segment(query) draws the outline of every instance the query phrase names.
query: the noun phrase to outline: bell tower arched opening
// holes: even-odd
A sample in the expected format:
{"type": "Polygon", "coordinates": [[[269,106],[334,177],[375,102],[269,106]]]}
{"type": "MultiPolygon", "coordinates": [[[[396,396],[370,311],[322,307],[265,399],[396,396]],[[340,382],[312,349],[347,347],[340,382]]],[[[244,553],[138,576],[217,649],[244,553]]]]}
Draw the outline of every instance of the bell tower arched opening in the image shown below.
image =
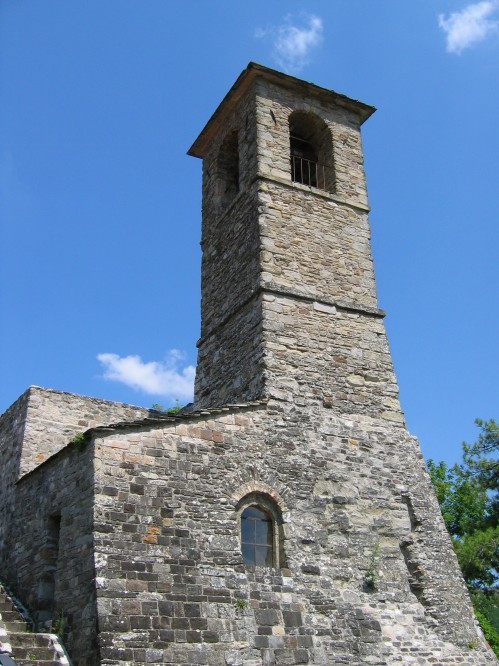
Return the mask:
{"type": "Polygon", "coordinates": [[[291,181],[330,192],[334,192],[333,150],[331,132],[328,126],[321,118],[309,112],[295,111],[289,116],[291,181]]]}
{"type": "Polygon", "coordinates": [[[238,194],[240,188],[238,132],[234,130],[225,137],[221,145],[217,163],[217,191],[219,198],[220,211],[224,211],[229,206],[238,194]]]}

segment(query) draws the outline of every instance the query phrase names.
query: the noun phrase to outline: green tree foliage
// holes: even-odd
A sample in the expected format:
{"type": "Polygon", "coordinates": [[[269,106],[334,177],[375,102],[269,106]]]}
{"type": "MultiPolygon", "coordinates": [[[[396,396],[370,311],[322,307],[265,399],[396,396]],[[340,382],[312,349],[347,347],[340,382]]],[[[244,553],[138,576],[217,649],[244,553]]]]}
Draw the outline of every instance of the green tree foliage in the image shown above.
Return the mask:
{"type": "Polygon", "coordinates": [[[493,419],[486,421],[478,419],[474,422],[481,429],[477,440],[474,444],[463,443],[463,463],[449,467],[443,462],[428,461],[427,466],[434,485],[445,522],[451,536],[466,581],[470,589],[488,590],[499,587],[499,426],[493,419]]]}
{"type": "Polygon", "coordinates": [[[493,419],[486,421],[478,419],[474,422],[481,429],[478,438],[473,444],[463,443],[463,462],[449,468],[444,462],[428,461],[427,467],[434,485],[445,522],[451,536],[459,563],[471,594],[476,613],[487,639],[499,657],[499,458],[499,426],[493,419]]]}
{"type": "Polygon", "coordinates": [[[477,441],[471,445],[463,443],[463,456],[465,464],[468,468],[480,481],[486,487],[490,494],[489,521],[491,525],[496,526],[499,522],[499,424],[494,420],[485,421],[476,418],[475,423],[481,430],[477,441]]]}
{"type": "Polygon", "coordinates": [[[173,415],[179,412],[182,408],[182,406],[177,402],[176,406],[170,407],[165,407],[158,403],[154,403],[151,405],[151,409],[155,411],[167,414],[173,415]]]}
{"type": "Polygon", "coordinates": [[[488,513],[489,500],[486,489],[477,477],[466,466],[457,464],[450,468],[442,461],[437,464],[432,460],[428,460],[427,467],[436,490],[437,497],[448,531],[454,539],[464,538],[473,532],[476,527],[481,524],[488,513]]]}
{"type": "Polygon", "coordinates": [[[475,606],[475,613],[484,634],[484,635],[490,646],[496,655],[499,656],[499,633],[497,629],[492,624],[485,613],[479,610],[475,606]]]}
{"type": "Polygon", "coordinates": [[[490,590],[498,587],[499,547],[499,531],[496,526],[483,529],[477,529],[461,539],[454,539],[454,547],[465,579],[470,589],[490,590]]]}

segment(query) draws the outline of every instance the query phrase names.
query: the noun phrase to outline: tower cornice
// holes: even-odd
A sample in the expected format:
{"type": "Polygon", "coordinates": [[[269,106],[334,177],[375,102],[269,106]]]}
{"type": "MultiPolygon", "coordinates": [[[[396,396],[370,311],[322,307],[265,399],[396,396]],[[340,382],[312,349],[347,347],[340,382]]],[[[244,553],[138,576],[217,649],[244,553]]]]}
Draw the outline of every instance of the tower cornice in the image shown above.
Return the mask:
{"type": "Polygon", "coordinates": [[[263,78],[284,88],[291,89],[297,93],[321,99],[328,104],[343,107],[355,113],[358,117],[360,126],[376,111],[375,107],[349,97],[345,95],[289,75],[251,61],[231,88],[217,108],[189,150],[188,155],[203,158],[213,139],[218,133],[225,120],[234,110],[243,96],[249,89],[256,79],[263,78]]]}

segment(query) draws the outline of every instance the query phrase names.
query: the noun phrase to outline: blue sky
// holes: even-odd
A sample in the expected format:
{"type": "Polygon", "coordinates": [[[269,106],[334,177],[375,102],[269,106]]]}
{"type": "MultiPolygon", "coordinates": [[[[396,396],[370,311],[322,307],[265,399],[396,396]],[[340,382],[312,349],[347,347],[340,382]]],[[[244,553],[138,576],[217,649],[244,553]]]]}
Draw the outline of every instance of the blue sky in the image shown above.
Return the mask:
{"type": "Polygon", "coordinates": [[[460,457],[460,442],[475,439],[474,417],[498,417],[498,323],[499,1],[409,0],[232,1],[103,0],[3,0],[0,7],[0,174],[1,269],[0,412],[32,384],[142,405],[185,403],[190,397],[200,323],[200,162],[185,153],[239,73],[251,60],[283,70],[379,107],[363,128],[379,304],[387,311],[386,324],[409,429],[420,438],[425,456],[454,461],[460,457]]]}

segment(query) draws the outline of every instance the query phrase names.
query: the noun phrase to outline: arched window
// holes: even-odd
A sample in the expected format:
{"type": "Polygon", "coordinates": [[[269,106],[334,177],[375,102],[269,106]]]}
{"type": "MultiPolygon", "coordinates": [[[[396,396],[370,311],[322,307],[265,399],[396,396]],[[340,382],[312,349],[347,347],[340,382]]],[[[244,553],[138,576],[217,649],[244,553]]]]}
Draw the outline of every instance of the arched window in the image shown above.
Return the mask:
{"type": "Polygon", "coordinates": [[[244,563],[250,566],[257,566],[270,567],[274,566],[274,533],[272,517],[265,511],[257,506],[249,506],[243,510],[241,517],[241,546],[244,563]]]}
{"type": "Polygon", "coordinates": [[[289,116],[291,176],[292,181],[332,192],[334,188],[334,177],[331,133],[325,122],[313,114],[301,111],[296,111],[289,116]]]}
{"type": "Polygon", "coordinates": [[[239,517],[241,550],[245,565],[252,567],[270,567],[278,568],[284,566],[284,559],[282,524],[282,518],[280,510],[271,497],[263,493],[253,492],[241,499],[236,508],[239,517]]]}

